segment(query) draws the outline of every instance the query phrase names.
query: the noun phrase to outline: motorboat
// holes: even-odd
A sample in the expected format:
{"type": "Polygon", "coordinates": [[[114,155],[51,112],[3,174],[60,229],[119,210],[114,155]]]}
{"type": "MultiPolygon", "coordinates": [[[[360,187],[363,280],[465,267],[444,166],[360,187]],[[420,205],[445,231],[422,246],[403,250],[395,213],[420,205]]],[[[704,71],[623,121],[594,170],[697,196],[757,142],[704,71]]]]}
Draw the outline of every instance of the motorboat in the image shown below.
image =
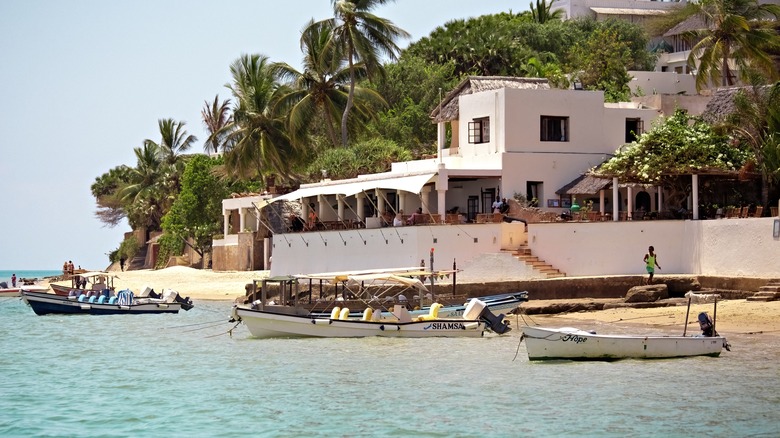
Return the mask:
{"type": "Polygon", "coordinates": [[[177,313],[181,310],[189,310],[194,306],[190,298],[182,298],[176,291],[169,289],[164,290],[162,294],[158,294],[148,287],[137,297],[131,290],[122,290],[115,294],[108,291],[88,291],[79,294],[71,293],[68,297],[51,293],[38,292],[22,287],[21,294],[22,298],[33,310],[37,315],[56,314],[81,314],[100,315],[133,314],[177,313]]]}

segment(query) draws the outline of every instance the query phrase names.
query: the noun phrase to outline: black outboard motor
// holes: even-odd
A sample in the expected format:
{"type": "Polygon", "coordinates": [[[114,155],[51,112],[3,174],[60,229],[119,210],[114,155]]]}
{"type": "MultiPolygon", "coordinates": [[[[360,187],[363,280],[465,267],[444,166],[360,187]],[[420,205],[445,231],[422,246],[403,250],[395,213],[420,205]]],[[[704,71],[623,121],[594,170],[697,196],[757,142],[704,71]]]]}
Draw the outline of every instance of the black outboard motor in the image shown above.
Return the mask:
{"type": "Polygon", "coordinates": [[[698,321],[700,325],[700,329],[702,330],[702,336],[709,337],[718,336],[717,332],[714,329],[712,320],[706,312],[701,312],[698,316],[698,321]]]}
{"type": "Polygon", "coordinates": [[[0,288],[4,288],[2,289],[8,288],[7,282],[3,282],[5,281],[1,282],[0,283],[0,288]]]}
{"type": "Polygon", "coordinates": [[[474,298],[467,305],[463,315],[464,319],[472,320],[476,320],[478,319],[484,321],[490,330],[500,335],[510,331],[509,324],[504,321],[505,314],[500,314],[497,316],[492,313],[484,302],[478,299],[474,298]]]}

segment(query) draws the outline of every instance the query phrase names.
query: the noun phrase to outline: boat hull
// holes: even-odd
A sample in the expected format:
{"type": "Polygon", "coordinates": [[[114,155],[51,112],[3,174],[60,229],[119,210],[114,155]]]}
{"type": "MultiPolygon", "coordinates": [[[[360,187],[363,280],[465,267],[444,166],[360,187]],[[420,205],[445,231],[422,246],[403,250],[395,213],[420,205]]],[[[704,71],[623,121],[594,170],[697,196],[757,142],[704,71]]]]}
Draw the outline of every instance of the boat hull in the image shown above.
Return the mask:
{"type": "Polygon", "coordinates": [[[179,302],[168,303],[152,302],[126,305],[89,303],[54,294],[34,292],[22,290],[22,296],[24,300],[33,310],[37,315],[56,314],[80,314],[101,315],[134,314],[178,313],[182,306],[179,302]]]}
{"type": "Polygon", "coordinates": [[[529,360],[554,360],[558,359],[579,360],[614,360],[631,358],[652,359],[659,359],[698,356],[719,356],[726,341],[723,337],[646,336],[610,335],[599,335],[572,328],[555,329],[538,327],[523,327],[523,334],[529,360]]]}
{"type": "Polygon", "coordinates": [[[487,327],[484,322],[458,319],[449,320],[441,319],[424,321],[396,322],[352,320],[341,320],[319,317],[292,315],[263,311],[241,307],[236,307],[233,315],[244,322],[253,337],[258,338],[301,337],[337,337],[346,338],[378,336],[383,337],[417,338],[438,337],[482,337],[487,327]]]}

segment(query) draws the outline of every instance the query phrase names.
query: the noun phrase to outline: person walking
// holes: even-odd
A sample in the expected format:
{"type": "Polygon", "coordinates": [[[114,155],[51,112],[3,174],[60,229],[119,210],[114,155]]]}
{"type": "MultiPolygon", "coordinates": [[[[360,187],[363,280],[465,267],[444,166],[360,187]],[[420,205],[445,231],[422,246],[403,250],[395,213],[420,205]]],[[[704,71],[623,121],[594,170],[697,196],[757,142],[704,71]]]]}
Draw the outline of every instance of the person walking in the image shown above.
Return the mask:
{"type": "Polygon", "coordinates": [[[654,246],[649,246],[647,255],[646,253],[643,259],[646,265],[646,269],[649,275],[648,279],[647,284],[653,284],[653,280],[655,268],[661,269],[660,265],[658,264],[657,255],[654,251],[654,246]]]}
{"type": "Polygon", "coordinates": [[[123,254],[123,256],[121,256],[119,261],[120,263],[120,267],[121,271],[125,271],[124,270],[126,259],[123,254]]]}

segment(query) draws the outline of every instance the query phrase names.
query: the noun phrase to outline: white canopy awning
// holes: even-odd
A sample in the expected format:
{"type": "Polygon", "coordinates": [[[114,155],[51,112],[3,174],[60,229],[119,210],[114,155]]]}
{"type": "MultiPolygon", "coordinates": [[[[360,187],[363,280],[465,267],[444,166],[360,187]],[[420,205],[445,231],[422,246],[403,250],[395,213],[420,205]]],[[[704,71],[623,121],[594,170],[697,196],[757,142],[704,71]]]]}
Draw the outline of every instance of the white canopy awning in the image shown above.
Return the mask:
{"type": "Polygon", "coordinates": [[[421,192],[423,186],[429,182],[437,173],[425,173],[423,174],[410,175],[406,174],[398,175],[384,174],[381,178],[374,175],[370,177],[336,181],[307,186],[292,192],[273,199],[273,201],[290,201],[320,195],[330,195],[339,194],[347,196],[351,196],[361,192],[379,189],[401,190],[417,194],[421,192]]]}

